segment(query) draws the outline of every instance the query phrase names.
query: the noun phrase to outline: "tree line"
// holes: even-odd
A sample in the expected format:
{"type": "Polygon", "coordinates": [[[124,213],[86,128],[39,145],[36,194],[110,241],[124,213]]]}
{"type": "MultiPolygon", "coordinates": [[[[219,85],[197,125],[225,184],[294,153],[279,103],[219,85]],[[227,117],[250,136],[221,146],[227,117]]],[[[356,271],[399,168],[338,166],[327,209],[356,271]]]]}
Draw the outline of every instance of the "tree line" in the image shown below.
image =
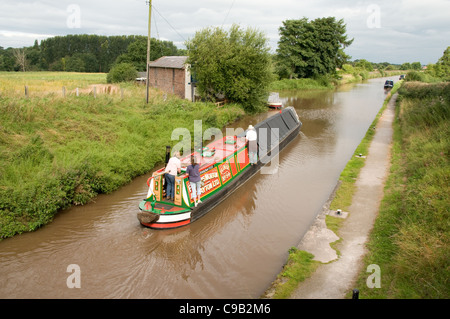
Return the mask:
{"type": "MultiPolygon", "coordinates": [[[[115,63],[126,62],[133,64],[138,71],[144,71],[146,67],[147,37],[138,35],[122,36],[107,36],[82,34],[76,35],[57,36],[43,40],[39,43],[36,39],[33,46],[20,48],[4,48],[0,46],[0,71],[59,71],[82,72],[108,72],[115,63]]],[[[186,52],[177,48],[171,41],[162,41],[151,37],[151,61],[166,55],[182,55],[186,52]]]]}

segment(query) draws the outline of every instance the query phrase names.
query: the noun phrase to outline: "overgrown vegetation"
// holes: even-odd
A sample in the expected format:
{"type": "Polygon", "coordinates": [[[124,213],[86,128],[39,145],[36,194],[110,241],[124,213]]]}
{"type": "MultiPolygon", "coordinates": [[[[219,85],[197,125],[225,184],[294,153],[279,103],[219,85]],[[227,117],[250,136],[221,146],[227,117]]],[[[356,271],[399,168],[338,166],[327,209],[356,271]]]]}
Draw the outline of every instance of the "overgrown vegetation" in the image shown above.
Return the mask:
{"type": "Polygon", "coordinates": [[[450,167],[449,163],[450,137],[450,83],[427,84],[416,82],[408,82],[401,88],[397,106],[391,172],[386,185],[384,198],[368,244],[369,253],[365,260],[366,265],[377,264],[381,269],[381,288],[369,289],[365,284],[367,273],[361,274],[359,281],[362,298],[439,298],[446,299],[450,297],[449,282],[449,224],[450,204],[448,198],[450,191],[450,167]]]}
{"type": "MultiPolygon", "coordinates": [[[[71,34],[64,36],[58,36],[34,42],[34,46],[19,48],[4,48],[0,46],[0,71],[57,71],[80,72],[108,72],[114,64],[125,62],[133,64],[138,71],[145,71],[146,65],[147,37],[142,35],[116,36],[111,36],[80,34],[71,34]]],[[[164,55],[185,55],[185,50],[178,49],[172,42],[151,38],[151,48],[150,57],[152,61],[164,55]]]]}
{"type": "Polygon", "coordinates": [[[333,17],[327,17],[325,18],[320,18],[310,21],[306,18],[295,20],[289,20],[283,21],[283,25],[279,28],[280,38],[278,45],[276,59],[276,71],[280,78],[315,78],[319,76],[330,75],[335,75],[336,68],[340,68],[350,57],[344,53],[344,49],[354,41],[347,38],[345,25],[343,19],[337,20],[333,17]]]}
{"type": "Polygon", "coordinates": [[[113,66],[107,76],[107,83],[118,83],[122,82],[133,81],[136,79],[137,75],[137,71],[135,67],[130,63],[123,62],[113,66]]]}
{"type": "Polygon", "coordinates": [[[272,289],[269,289],[261,298],[284,299],[288,298],[297,287],[299,283],[303,281],[310,276],[316,269],[319,266],[320,262],[313,260],[314,256],[307,252],[300,250],[295,247],[289,248],[289,254],[288,259],[281,272],[277,277],[277,278],[272,285],[272,289]]]}
{"type": "Polygon", "coordinates": [[[262,32],[251,28],[243,29],[237,25],[233,25],[228,32],[220,27],[212,28],[206,28],[197,32],[192,40],[186,42],[189,57],[187,63],[191,64],[191,71],[197,82],[198,94],[204,99],[210,101],[225,100],[241,104],[247,112],[258,112],[265,109],[268,96],[268,87],[272,80],[271,61],[267,39],[262,32]]]}
{"type": "Polygon", "coordinates": [[[305,78],[295,79],[284,79],[272,82],[270,86],[270,90],[302,90],[329,89],[333,89],[334,87],[331,79],[325,76],[321,76],[314,79],[305,78]]]}
{"type": "MultiPolygon", "coordinates": [[[[30,94],[28,98],[16,96],[15,92],[23,89],[23,81],[34,89],[41,83],[51,90],[53,78],[56,91],[60,91],[59,73],[28,74],[20,81],[5,81],[3,77],[10,77],[11,73],[0,73],[0,83],[8,82],[8,89],[0,93],[0,238],[6,238],[18,233],[34,230],[50,221],[59,210],[68,206],[86,203],[99,193],[108,193],[129,182],[132,178],[147,172],[163,160],[165,146],[176,144],[170,139],[173,128],[186,127],[193,133],[194,120],[203,120],[202,128],[215,127],[221,128],[245,113],[238,105],[230,105],[220,108],[211,103],[193,103],[152,89],[149,104],[145,103],[145,87],[131,84],[122,84],[125,93],[97,94],[96,98],[91,94],[81,94],[77,97],[72,88],[76,87],[85,88],[77,80],[80,76],[88,82],[91,75],[97,81],[99,74],[73,74],[75,80],[69,81],[70,73],[66,73],[68,91],[64,99],[61,94],[39,92],[30,94]],[[20,87],[15,88],[13,82],[20,87]]],[[[105,73],[101,83],[105,83],[105,73]]]]}

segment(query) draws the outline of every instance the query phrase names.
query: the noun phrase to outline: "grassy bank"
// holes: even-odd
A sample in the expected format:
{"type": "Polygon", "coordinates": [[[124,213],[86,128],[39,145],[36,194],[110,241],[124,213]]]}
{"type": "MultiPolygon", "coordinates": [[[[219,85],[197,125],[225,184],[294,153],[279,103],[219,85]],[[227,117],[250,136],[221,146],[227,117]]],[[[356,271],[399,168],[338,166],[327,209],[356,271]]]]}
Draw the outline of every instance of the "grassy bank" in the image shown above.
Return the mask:
{"type": "Polygon", "coordinates": [[[95,83],[105,84],[106,74],[90,74],[46,72],[30,73],[0,73],[0,166],[0,240],[22,232],[34,230],[50,221],[59,210],[69,206],[87,203],[98,194],[110,192],[131,181],[134,177],[144,174],[163,161],[166,145],[175,145],[178,141],[171,141],[171,134],[174,128],[188,128],[193,136],[194,120],[203,119],[202,128],[216,127],[221,128],[244,114],[238,105],[230,105],[220,108],[211,103],[192,103],[152,89],[149,104],[145,104],[145,87],[128,84],[119,87],[113,86],[107,92],[99,90],[94,98],[91,85],[95,83]],[[23,85],[29,86],[29,98],[23,96],[23,85]],[[67,90],[64,98],[61,87],[64,83],[67,90]],[[81,93],[77,97],[74,90],[78,87],[81,93]]]}
{"type": "Polygon", "coordinates": [[[309,78],[293,79],[284,79],[272,82],[270,89],[274,91],[285,90],[326,90],[333,89],[340,85],[359,82],[364,80],[382,77],[393,76],[403,74],[408,71],[382,71],[384,72],[377,71],[369,72],[360,68],[354,68],[347,64],[347,68],[337,72],[337,78],[333,78],[328,76],[323,76],[313,79],[309,78]]]}
{"type": "Polygon", "coordinates": [[[394,125],[394,137],[391,172],[385,188],[385,195],[368,246],[369,252],[365,259],[365,266],[376,263],[381,268],[381,288],[368,288],[366,284],[368,273],[361,273],[358,283],[361,298],[450,298],[449,271],[450,250],[449,245],[449,220],[450,206],[448,196],[450,192],[450,168],[449,161],[450,139],[450,84],[446,83],[430,84],[411,82],[405,84],[399,92],[399,99],[396,111],[397,115],[394,125]]]}
{"type": "Polygon", "coordinates": [[[326,77],[323,77],[315,79],[306,78],[296,79],[284,79],[272,82],[269,90],[277,91],[282,90],[315,90],[319,89],[320,90],[333,89],[334,87],[331,81],[326,77]]]}

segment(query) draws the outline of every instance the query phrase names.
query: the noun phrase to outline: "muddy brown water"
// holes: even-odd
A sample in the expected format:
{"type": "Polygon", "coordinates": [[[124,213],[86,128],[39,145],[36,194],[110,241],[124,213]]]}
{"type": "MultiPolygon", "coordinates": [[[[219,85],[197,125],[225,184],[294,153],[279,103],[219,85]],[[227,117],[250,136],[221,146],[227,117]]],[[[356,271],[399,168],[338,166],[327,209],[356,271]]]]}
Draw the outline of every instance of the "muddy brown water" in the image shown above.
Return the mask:
{"type": "MultiPolygon", "coordinates": [[[[147,193],[146,181],[151,173],[138,178],[114,193],[97,197],[94,202],[84,206],[71,208],[58,214],[52,223],[32,233],[25,234],[0,242],[0,298],[258,298],[276,277],[286,260],[289,248],[298,244],[332,192],[343,169],[381,107],[386,95],[383,86],[385,78],[344,86],[335,91],[280,92],[284,106],[294,106],[303,124],[300,135],[280,153],[278,166],[272,164],[265,174],[259,173],[208,214],[189,226],[172,230],[154,230],[142,227],[136,217],[139,203],[147,193]],[[69,288],[68,280],[80,284],[80,288],[69,288]],[[67,267],[78,264],[79,271],[75,272],[67,267]]],[[[254,124],[276,111],[270,111],[257,117],[243,119],[233,124],[234,129],[254,124]]]]}

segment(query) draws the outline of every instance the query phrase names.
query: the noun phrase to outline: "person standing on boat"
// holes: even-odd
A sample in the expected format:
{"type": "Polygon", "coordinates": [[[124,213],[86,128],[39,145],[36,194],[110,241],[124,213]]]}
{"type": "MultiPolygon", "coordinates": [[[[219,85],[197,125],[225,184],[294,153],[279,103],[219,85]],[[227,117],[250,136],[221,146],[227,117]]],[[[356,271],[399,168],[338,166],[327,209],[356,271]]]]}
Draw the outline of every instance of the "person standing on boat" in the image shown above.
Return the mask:
{"type": "Polygon", "coordinates": [[[246,135],[246,140],[248,144],[249,160],[251,165],[253,165],[257,163],[257,133],[255,129],[252,125],[249,125],[246,135]]]}
{"type": "Polygon", "coordinates": [[[180,153],[179,152],[175,152],[171,158],[170,158],[165,170],[165,178],[167,185],[166,199],[173,200],[174,198],[175,178],[177,174],[181,172],[181,163],[179,159],[180,155],[180,153]]]}
{"type": "Polygon", "coordinates": [[[191,187],[192,193],[192,197],[194,200],[195,207],[197,207],[198,203],[202,202],[200,198],[201,192],[201,179],[199,170],[200,166],[197,161],[195,156],[191,156],[191,163],[192,164],[187,167],[186,172],[189,176],[189,182],[191,187]],[[198,196],[198,200],[197,202],[197,198],[198,196]]]}

